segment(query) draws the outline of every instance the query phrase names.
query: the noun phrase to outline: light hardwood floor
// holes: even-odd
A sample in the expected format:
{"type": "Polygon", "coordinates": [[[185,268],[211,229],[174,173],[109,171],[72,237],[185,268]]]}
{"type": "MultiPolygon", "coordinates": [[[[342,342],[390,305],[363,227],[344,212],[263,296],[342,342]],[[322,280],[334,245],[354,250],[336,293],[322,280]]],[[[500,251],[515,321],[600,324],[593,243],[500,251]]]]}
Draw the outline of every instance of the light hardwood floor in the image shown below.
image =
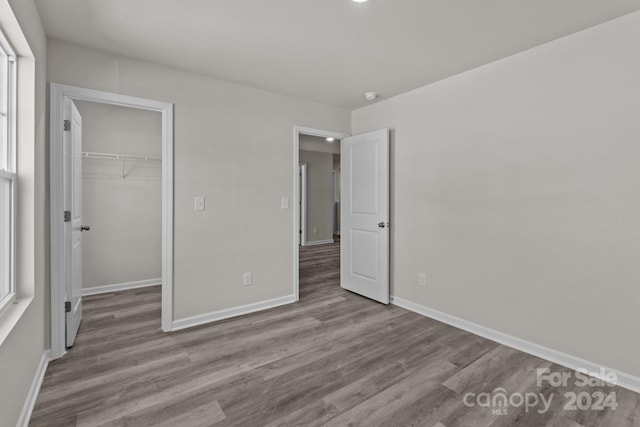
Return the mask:
{"type": "Polygon", "coordinates": [[[165,335],[160,331],[160,288],[155,287],[89,297],[84,300],[85,313],[75,346],[67,355],[49,365],[31,421],[31,426],[316,426],[485,426],[602,426],[609,427],[640,426],[640,395],[618,388],[536,387],[536,368],[549,367],[554,373],[572,371],[394,306],[384,306],[340,289],[337,244],[303,248],[301,252],[301,300],[295,304],[165,335]],[[489,408],[464,406],[465,393],[491,392],[500,386],[510,393],[542,393],[546,399],[554,395],[549,411],[539,414],[542,404],[528,410],[509,406],[507,415],[494,415],[489,408]],[[565,391],[616,392],[618,407],[615,411],[565,411],[565,391]]]}

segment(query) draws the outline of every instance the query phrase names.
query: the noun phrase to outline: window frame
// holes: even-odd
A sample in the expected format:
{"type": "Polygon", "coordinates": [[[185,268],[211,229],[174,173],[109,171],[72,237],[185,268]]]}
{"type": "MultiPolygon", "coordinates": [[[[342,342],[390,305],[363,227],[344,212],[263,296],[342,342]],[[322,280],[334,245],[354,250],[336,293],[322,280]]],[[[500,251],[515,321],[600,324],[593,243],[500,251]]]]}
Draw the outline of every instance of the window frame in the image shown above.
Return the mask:
{"type": "MultiPolygon", "coordinates": [[[[0,99],[2,110],[6,109],[6,113],[3,113],[5,124],[5,128],[0,136],[0,155],[4,158],[0,163],[0,181],[8,182],[9,186],[8,206],[6,211],[8,223],[0,222],[0,227],[8,227],[9,240],[8,244],[7,265],[9,270],[8,279],[8,292],[0,294],[0,311],[16,299],[15,261],[16,247],[15,237],[17,172],[16,165],[17,87],[17,55],[2,30],[0,28],[0,48],[2,55],[6,57],[6,64],[2,64],[2,74],[6,73],[5,77],[0,77],[0,82],[4,87],[5,96],[0,99]]],[[[0,282],[0,293],[6,285],[0,282]]],[[[0,277],[0,281],[6,280],[4,277],[0,277]]]]}

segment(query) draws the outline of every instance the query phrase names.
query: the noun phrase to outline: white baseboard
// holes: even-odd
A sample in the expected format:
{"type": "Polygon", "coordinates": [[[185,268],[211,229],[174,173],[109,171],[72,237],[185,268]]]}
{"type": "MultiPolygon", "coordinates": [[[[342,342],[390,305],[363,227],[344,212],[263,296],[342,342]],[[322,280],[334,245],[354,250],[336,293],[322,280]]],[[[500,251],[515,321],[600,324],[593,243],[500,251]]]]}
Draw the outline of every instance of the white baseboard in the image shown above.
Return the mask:
{"type": "Polygon", "coordinates": [[[528,341],[506,334],[430,308],[398,297],[393,296],[390,303],[449,325],[483,337],[501,344],[530,354],[574,370],[584,369],[591,373],[598,373],[603,367],[608,373],[613,372],[617,375],[617,385],[635,392],[640,393],[640,378],[633,375],[618,371],[590,361],[528,341]]]}
{"type": "Polygon", "coordinates": [[[84,288],[82,290],[82,296],[94,295],[114,292],[145,287],[159,285],[163,282],[161,278],[156,278],[154,279],[150,279],[138,281],[115,284],[106,285],[94,287],[84,288]]]}
{"type": "Polygon", "coordinates": [[[28,427],[28,426],[40,389],[48,364],[51,359],[51,355],[50,350],[46,350],[42,355],[38,366],[29,390],[17,423],[17,427],[28,427]]]}
{"type": "Polygon", "coordinates": [[[303,246],[312,246],[319,245],[330,244],[334,243],[334,240],[332,239],[328,239],[330,240],[323,240],[311,241],[307,241],[305,245],[303,246]]]}
{"type": "Polygon", "coordinates": [[[251,313],[268,309],[296,302],[295,294],[289,296],[277,298],[265,301],[217,311],[190,317],[173,321],[172,327],[172,331],[176,331],[229,318],[251,313]]]}

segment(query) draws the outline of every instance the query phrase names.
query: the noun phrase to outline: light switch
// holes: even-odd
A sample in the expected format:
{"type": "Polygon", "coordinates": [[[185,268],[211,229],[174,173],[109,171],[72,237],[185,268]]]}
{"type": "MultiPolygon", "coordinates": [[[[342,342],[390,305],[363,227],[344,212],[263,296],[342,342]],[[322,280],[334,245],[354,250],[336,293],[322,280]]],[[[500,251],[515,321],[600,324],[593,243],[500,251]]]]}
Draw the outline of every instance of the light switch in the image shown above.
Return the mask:
{"type": "Polygon", "coordinates": [[[205,209],[205,197],[203,196],[196,196],[194,199],[194,210],[197,211],[204,211],[205,209]]]}
{"type": "Polygon", "coordinates": [[[289,209],[289,198],[287,197],[283,197],[281,200],[281,208],[284,209],[289,209]]]}

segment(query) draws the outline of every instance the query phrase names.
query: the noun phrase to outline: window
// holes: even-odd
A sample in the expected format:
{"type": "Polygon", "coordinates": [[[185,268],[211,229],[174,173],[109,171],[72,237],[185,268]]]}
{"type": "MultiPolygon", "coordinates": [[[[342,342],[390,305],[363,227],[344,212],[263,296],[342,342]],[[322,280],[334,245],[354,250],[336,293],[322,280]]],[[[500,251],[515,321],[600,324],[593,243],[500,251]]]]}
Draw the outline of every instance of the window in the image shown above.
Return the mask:
{"type": "Polygon", "coordinates": [[[14,191],[16,178],[15,161],[15,100],[16,64],[15,55],[4,35],[0,31],[0,309],[11,300],[15,292],[13,276],[13,251],[14,191]]]}

